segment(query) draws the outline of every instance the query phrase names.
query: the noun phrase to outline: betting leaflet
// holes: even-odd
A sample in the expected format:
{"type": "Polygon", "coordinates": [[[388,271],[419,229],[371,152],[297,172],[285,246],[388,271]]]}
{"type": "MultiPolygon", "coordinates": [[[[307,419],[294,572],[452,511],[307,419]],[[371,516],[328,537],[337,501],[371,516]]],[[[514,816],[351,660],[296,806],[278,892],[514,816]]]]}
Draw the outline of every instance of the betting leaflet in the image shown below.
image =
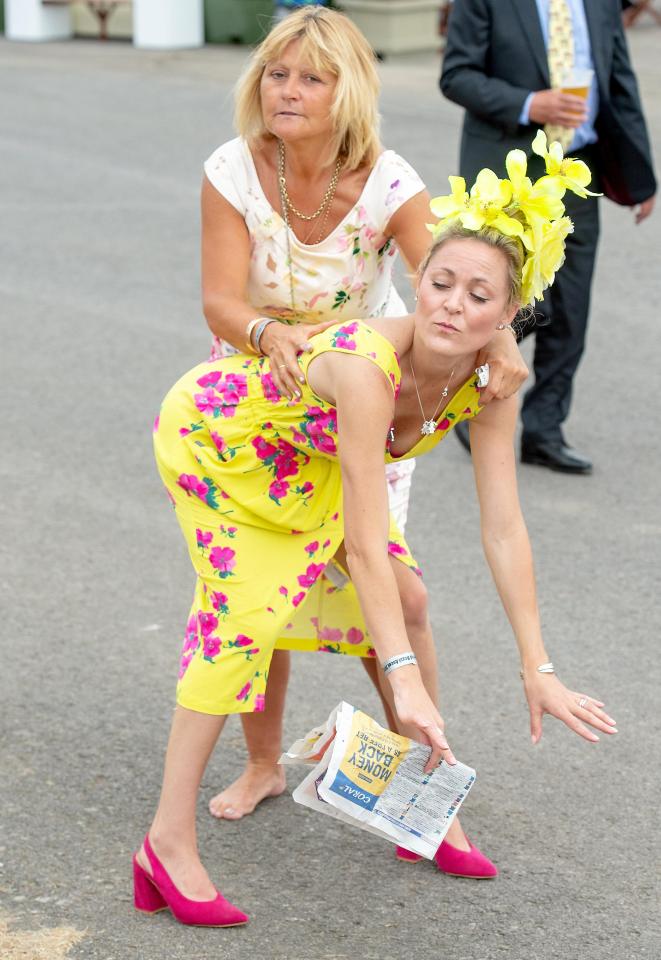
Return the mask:
{"type": "Polygon", "coordinates": [[[325,724],[314,728],[283,755],[279,762],[312,764],[313,768],[293,792],[293,799],[298,803],[376,834],[431,860],[477,777],[473,769],[459,762],[451,766],[443,762],[430,773],[423,772],[431,749],[384,728],[366,714],[343,701],[332,712],[325,724]]]}

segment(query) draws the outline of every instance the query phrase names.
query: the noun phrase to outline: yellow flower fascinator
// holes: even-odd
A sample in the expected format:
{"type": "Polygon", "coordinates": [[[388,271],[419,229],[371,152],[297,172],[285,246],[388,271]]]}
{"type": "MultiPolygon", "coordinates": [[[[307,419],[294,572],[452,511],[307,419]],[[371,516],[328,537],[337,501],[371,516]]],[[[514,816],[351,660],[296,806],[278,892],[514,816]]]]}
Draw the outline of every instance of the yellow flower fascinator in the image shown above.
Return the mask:
{"type": "Polygon", "coordinates": [[[564,157],[561,144],[555,141],[548,145],[545,132],[540,129],[532,143],[533,152],[544,159],[546,174],[533,183],[527,174],[527,157],[523,150],[511,150],[506,157],[507,179],[499,179],[491,169],[481,169],[471,190],[467,191],[464,177],[449,176],[451,194],[431,199],[430,208],[439,222],[427,225],[434,237],[439,236],[450,222],[458,220],[466,230],[478,232],[485,228],[494,229],[521,242],[524,256],[522,272],[521,307],[543,299],[543,291],[553,283],[557,271],[564,261],[565,241],[574,226],[565,214],[564,195],[568,189],[580,197],[599,196],[586,189],[591,180],[590,170],[583,161],[564,157]]]}

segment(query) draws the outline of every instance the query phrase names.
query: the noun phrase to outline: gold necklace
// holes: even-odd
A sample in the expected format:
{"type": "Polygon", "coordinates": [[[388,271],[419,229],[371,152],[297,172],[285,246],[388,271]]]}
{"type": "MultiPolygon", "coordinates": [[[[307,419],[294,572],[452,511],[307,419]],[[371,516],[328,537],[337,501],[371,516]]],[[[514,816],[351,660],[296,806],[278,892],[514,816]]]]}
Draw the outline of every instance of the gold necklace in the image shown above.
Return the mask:
{"type": "Polygon", "coordinates": [[[319,224],[314,224],[310,231],[302,242],[308,245],[320,243],[324,238],[325,230],[333,197],[331,197],[326,205],[323,216],[319,224]],[[311,240],[312,235],[317,231],[315,240],[311,240]]]}
{"type": "Polygon", "coordinates": [[[331,203],[335,193],[343,161],[338,157],[335,168],[327,189],[317,210],[311,215],[307,215],[298,210],[290,200],[287,190],[285,175],[285,150],[284,143],[279,139],[278,144],[278,177],[281,196],[284,206],[299,218],[306,221],[311,221],[317,219],[331,203]]]}
{"type": "Polygon", "coordinates": [[[452,369],[449,379],[441,394],[441,398],[431,418],[427,419],[423,408],[412,362],[411,354],[409,354],[409,363],[418,400],[423,419],[423,422],[420,431],[422,435],[434,435],[436,428],[436,417],[448,395],[450,385],[456,368],[452,369]]]}
{"type": "MultiPolygon", "coordinates": [[[[281,212],[285,227],[287,254],[286,263],[289,269],[290,298],[292,314],[292,321],[296,314],[293,267],[290,233],[291,227],[288,214],[288,206],[298,215],[296,209],[292,207],[286,192],[286,183],[284,175],[284,144],[278,140],[278,164],[279,174],[278,178],[281,212]]],[[[323,233],[334,194],[342,161],[338,159],[334,176],[334,184],[331,180],[332,192],[327,191],[321,208],[315,216],[319,215],[324,206],[326,207],[325,215],[322,221],[317,242],[323,239],[323,233]]],[[[303,215],[299,215],[305,219],[314,219],[303,215]]],[[[309,238],[310,233],[304,242],[309,238]]]]}
{"type": "Polygon", "coordinates": [[[288,216],[281,183],[279,183],[280,188],[279,191],[282,217],[285,225],[285,229],[287,253],[286,263],[289,269],[289,276],[290,296],[292,315],[292,323],[296,314],[294,289],[293,266],[290,235],[290,224],[288,216]]]}

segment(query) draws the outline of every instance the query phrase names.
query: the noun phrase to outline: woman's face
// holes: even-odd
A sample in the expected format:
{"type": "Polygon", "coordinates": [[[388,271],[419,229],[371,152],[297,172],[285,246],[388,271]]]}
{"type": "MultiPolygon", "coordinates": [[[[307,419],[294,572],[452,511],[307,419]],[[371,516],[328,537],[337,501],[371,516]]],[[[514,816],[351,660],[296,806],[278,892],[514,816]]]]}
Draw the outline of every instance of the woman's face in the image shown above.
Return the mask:
{"type": "Polygon", "coordinates": [[[509,302],[510,291],[508,262],[503,252],[478,239],[448,239],[432,257],[420,281],[416,313],[417,327],[427,348],[447,356],[458,356],[480,350],[490,339],[499,324],[510,322],[516,314],[517,306],[509,302]]]}
{"type": "Polygon", "coordinates": [[[331,108],[335,94],[336,78],[331,72],[316,70],[301,57],[301,40],[290,42],[277,60],[268,62],[263,71],[260,88],[262,112],[266,128],[275,136],[286,142],[295,142],[306,138],[327,137],[332,133],[331,108]]]}

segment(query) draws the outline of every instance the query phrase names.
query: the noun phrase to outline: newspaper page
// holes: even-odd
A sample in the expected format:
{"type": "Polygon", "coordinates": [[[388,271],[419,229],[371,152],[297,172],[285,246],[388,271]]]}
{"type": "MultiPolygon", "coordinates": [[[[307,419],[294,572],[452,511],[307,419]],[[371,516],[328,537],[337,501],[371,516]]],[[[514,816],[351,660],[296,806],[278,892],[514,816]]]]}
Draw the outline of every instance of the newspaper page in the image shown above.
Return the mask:
{"type": "Polygon", "coordinates": [[[339,704],[331,713],[325,723],[313,728],[302,738],[296,741],[279,759],[279,763],[284,765],[298,763],[317,763],[323,756],[336,734],[336,720],[338,712],[342,704],[339,704]]]}
{"type": "Polygon", "coordinates": [[[366,714],[342,701],[331,714],[326,724],[316,728],[290,748],[280,761],[315,763],[314,767],[292,794],[296,802],[367,830],[428,858],[432,858],[475,780],[475,771],[461,762],[451,766],[443,762],[430,773],[423,773],[431,749],[384,728],[366,714]]]}

